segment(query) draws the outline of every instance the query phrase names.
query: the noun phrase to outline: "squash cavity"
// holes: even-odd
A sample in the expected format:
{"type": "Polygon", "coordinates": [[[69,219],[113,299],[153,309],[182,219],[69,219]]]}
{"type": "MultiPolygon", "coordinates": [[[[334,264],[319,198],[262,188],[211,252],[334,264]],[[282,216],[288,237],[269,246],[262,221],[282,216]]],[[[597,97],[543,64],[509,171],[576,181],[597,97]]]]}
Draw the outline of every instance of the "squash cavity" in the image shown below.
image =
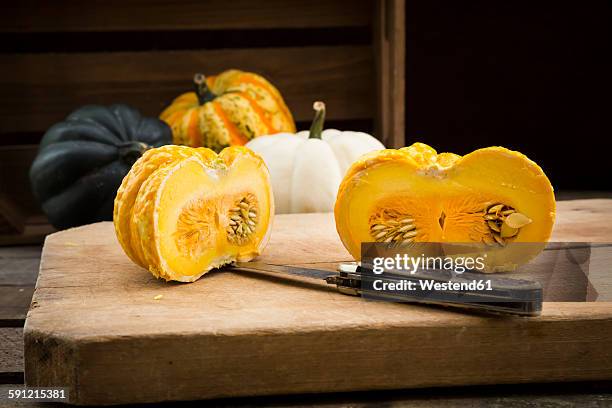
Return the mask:
{"type": "Polygon", "coordinates": [[[194,281],[209,270],[237,260],[247,261],[260,254],[268,240],[274,210],[268,172],[261,159],[246,148],[238,147],[227,148],[218,155],[205,147],[196,149],[178,146],[167,147],[153,150],[136,163],[121,186],[115,202],[115,227],[118,239],[127,255],[135,262],[152,272],[156,276],[167,280],[194,281]],[[162,165],[155,167],[162,157],[162,165]]]}
{"type": "MultiPolygon", "coordinates": [[[[542,243],[548,241],[551,234],[555,216],[555,204],[552,186],[539,166],[520,153],[497,147],[481,149],[462,157],[452,153],[439,154],[427,145],[418,143],[395,151],[390,149],[365,155],[350,167],[340,187],[335,207],[336,226],[344,245],[357,260],[361,257],[361,242],[413,243],[419,242],[480,244],[504,250],[509,243],[518,242],[542,243]]],[[[536,255],[538,251],[519,251],[507,250],[507,258],[496,256],[495,261],[505,266],[523,264],[536,255]]],[[[488,270],[499,270],[498,265],[490,264],[488,270]]]]}

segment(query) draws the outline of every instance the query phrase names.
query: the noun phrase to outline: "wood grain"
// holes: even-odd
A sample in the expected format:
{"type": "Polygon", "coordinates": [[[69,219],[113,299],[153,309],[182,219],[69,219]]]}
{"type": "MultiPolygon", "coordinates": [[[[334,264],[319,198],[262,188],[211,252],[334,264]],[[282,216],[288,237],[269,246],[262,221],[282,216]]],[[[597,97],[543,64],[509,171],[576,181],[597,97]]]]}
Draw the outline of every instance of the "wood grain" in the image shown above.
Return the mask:
{"type": "Polygon", "coordinates": [[[37,246],[27,247],[11,247],[0,248],[0,327],[19,327],[23,326],[28,308],[29,308],[37,277],[40,260],[41,247],[37,246]]]}
{"type": "MultiPolygon", "coordinates": [[[[35,284],[38,273],[39,260],[41,248],[37,246],[25,247],[10,247],[0,248],[0,286],[12,286],[17,288],[5,289],[12,294],[7,297],[0,298],[0,321],[10,321],[12,326],[22,323],[28,308],[32,293],[31,287],[35,284]],[[24,293],[18,290],[24,288],[24,293]]],[[[558,202],[559,220],[556,225],[552,240],[561,241],[573,237],[580,241],[611,241],[612,231],[607,227],[606,220],[612,200],[604,200],[590,199],[558,202]],[[590,225],[585,235],[584,224],[590,225]]],[[[607,276],[597,276],[590,274],[589,279],[594,285],[602,288],[601,293],[612,293],[607,276]]],[[[601,264],[611,263],[609,259],[599,250],[595,250],[591,255],[591,261],[601,264]]],[[[316,264],[316,266],[331,269],[335,266],[335,262],[324,262],[320,263],[312,261],[308,263],[299,262],[291,264],[297,266],[304,266],[316,264]]],[[[602,271],[606,269],[600,266],[592,269],[602,271]]],[[[299,228],[305,228],[302,223],[299,228]]],[[[326,234],[332,233],[326,230],[326,234]]]]}
{"type": "Polygon", "coordinates": [[[34,293],[34,289],[31,285],[16,286],[10,285],[12,286],[0,286],[0,327],[19,327],[23,326],[33,293],[34,293]]]}
{"type": "Polygon", "coordinates": [[[183,0],[129,1],[112,0],[101,2],[81,2],[73,0],[62,0],[51,3],[39,0],[27,0],[8,4],[0,17],[0,32],[74,32],[103,31],[200,30],[332,27],[365,26],[370,24],[370,14],[371,1],[365,0],[268,0],[264,2],[256,2],[249,0],[234,0],[230,2],[220,0],[194,1],[183,0]]]}
{"type": "Polygon", "coordinates": [[[217,73],[223,70],[237,67],[262,74],[278,87],[297,120],[312,120],[312,102],[319,99],[327,102],[329,119],[349,119],[372,118],[373,96],[373,62],[370,48],[366,46],[336,46],[330,47],[276,48],[219,50],[56,54],[0,54],[0,91],[2,108],[0,112],[0,133],[43,131],[52,124],[65,118],[68,113],[83,104],[109,104],[121,102],[133,105],[146,115],[157,116],[177,96],[192,89],[191,82],[194,72],[217,73]],[[39,67],[45,67],[42,74],[39,67]]]}
{"type": "MultiPolygon", "coordinates": [[[[565,383],[562,387],[554,383],[482,386],[478,387],[455,387],[423,389],[390,390],[383,392],[376,391],[352,393],[305,394],[276,396],[262,398],[236,398],[186,402],[179,404],[183,408],[200,408],[205,407],[224,408],[244,408],[267,407],[301,408],[306,407],[337,408],[355,407],[360,408],[378,408],[382,406],[392,408],[462,408],[467,407],[480,408],[488,407],[531,408],[538,407],[559,408],[585,406],[590,407],[608,407],[612,402],[612,396],[609,392],[610,384],[606,382],[582,382],[580,383],[565,383]]],[[[41,408],[42,404],[28,401],[18,401],[5,406],[8,408],[21,407],[41,408]]],[[[9,394],[7,390],[23,387],[21,386],[0,384],[0,398],[9,394]]],[[[166,407],[170,404],[149,405],[156,408],[166,407]]],[[[51,404],[44,404],[45,408],[51,404]]]]}
{"type": "Polygon", "coordinates": [[[609,217],[612,211],[612,199],[589,199],[587,200],[573,200],[557,202],[557,221],[554,228],[552,239],[558,241],[575,241],[587,242],[591,241],[604,242],[612,242],[612,224],[609,217]]]}
{"type": "Polygon", "coordinates": [[[22,233],[0,233],[0,246],[28,245],[39,244],[43,242],[46,236],[56,231],[56,229],[50,225],[46,219],[46,216],[36,215],[27,218],[25,227],[22,233]],[[41,216],[43,218],[41,223],[41,216]]]}
{"type": "Polygon", "coordinates": [[[6,247],[0,248],[0,286],[34,286],[36,282],[40,262],[41,246],[23,246],[19,247],[6,247]]]}
{"type": "Polygon", "coordinates": [[[406,51],[405,0],[383,0],[376,3],[374,14],[374,32],[375,36],[374,40],[377,113],[376,133],[387,148],[399,148],[406,145],[405,134],[405,57],[406,51]]]}
{"type": "Polygon", "coordinates": [[[0,327],[0,379],[13,373],[22,373],[24,368],[23,363],[23,328],[12,328],[0,327]]]}
{"type": "MultiPolygon", "coordinates": [[[[460,385],[612,379],[609,351],[612,346],[612,302],[546,303],[539,318],[499,318],[465,314],[439,308],[365,301],[354,297],[340,295],[326,285],[299,279],[291,281],[266,274],[215,272],[192,284],[176,284],[157,281],[147,272],[132,264],[117,245],[111,223],[100,223],[60,232],[48,237],[43,252],[41,272],[25,329],[26,381],[29,386],[63,385],[70,387],[73,404],[101,404],[297,393],[460,385]]],[[[277,216],[270,244],[259,260],[278,264],[301,263],[330,266],[349,257],[337,237],[330,213],[277,216]]],[[[592,226],[578,217],[564,218],[561,204],[556,240],[574,240],[569,231],[576,228],[588,232],[592,226]]],[[[568,205],[571,213],[588,209],[594,218],[610,213],[612,200],[578,202],[568,205]]],[[[597,231],[589,238],[611,240],[612,225],[597,231]]]]}

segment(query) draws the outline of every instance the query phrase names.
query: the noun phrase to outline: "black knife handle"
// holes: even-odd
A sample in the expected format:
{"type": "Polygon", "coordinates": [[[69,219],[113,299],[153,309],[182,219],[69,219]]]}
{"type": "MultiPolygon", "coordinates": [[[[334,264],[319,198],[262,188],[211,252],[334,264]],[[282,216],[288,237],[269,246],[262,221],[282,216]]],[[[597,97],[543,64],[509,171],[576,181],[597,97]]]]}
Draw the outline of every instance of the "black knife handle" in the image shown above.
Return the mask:
{"type": "Polygon", "coordinates": [[[413,302],[465,308],[495,313],[529,316],[540,315],[542,307],[542,286],[537,282],[499,277],[481,273],[469,272],[458,274],[445,270],[422,270],[412,274],[391,271],[377,276],[370,270],[353,263],[339,264],[339,274],[327,279],[328,283],[336,285],[339,291],[346,294],[362,296],[371,299],[399,302],[413,302]],[[423,287],[421,281],[426,281],[442,284],[450,282],[467,284],[474,281],[485,281],[485,288],[481,290],[472,289],[460,290],[437,290],[427,286],[423,287]],[[389,284],[411,286],[413,290],[379,290],[385,285],[389,284]],[[404,282],[414,282],[409,284],[404,282]]]}

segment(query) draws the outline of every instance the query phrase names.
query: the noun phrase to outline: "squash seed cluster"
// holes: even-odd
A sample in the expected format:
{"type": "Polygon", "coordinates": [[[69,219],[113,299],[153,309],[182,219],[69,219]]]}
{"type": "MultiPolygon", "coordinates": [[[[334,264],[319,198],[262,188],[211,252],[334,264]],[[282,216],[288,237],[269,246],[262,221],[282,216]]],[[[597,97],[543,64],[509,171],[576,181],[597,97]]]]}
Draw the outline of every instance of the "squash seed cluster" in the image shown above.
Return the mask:
{"type": "Polygon", "coordinates": [[[246,242],[248,238],[255,230],[257,223],[257,209],[255,197],[250,195],[236,202],[229,212],[229,222],[226,230],[229,241],[239,244],[246,242]]]}
{"type": "Polygon", "coordinates": [[[370,233],[373,239],[377,242],[412,242],[417,234],[415,223],[414,225],[415,220],[409,216],[405,216],[401,218],[399,217],[380,219],[370,225],[370,233]]]}
{"type": "Polygon", "coordinates": [[[533,221],[523,214],[518,212],[513,208],[504,204],[497,203],[486,207],[483,212],[483,217],[488,228],[487,233],[483,235],[482,241],[489,246],[496,245],[505,246],[509,239],[516,236],[521,228],[531,223],[533,221]]]}

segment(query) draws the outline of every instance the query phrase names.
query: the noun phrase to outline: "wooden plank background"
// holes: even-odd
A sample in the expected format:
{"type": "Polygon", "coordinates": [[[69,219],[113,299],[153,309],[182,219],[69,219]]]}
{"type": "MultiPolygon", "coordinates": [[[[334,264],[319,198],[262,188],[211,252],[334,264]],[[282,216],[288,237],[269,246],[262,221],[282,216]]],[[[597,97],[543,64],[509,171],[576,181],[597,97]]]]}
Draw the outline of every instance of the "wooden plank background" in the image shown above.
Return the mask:
{"type": "Polygon", "coordinates": [[[391,148],[404,145],[404,0],[274,0],[262,2],[252,0],[220,1],[165,0],[91,1],[60,0],[51,3],[41,0],[26,0],[7,4],[0,16],[0,33],[5,41],[0,43],[0,214],[0,244],[38,242],[48,229],[40,226],[40,210],[29,189],[28,170],[37,150],[37,145],[46,130],[80,105],[127,103],[149,116],[157,116],[177,96],[192,89],[192,77],[195,72],[214,74],[230,68],[238,68],[262,74],[278,87],[294,115],[299,129],[307,129],[313,116],[312,104],[316,99],[327,102],[327,127],[371,132],[391,148]]]}
{"type": "Polygon", "coordinates": [[[373,57],[369,46],[336,46],[332,47],[276,48],[209,50],[47,54],[0,54],[0,94],[5,102],[0,112],[0,133],[42,132],[52,124],[65,118],[66,114],[84,104],[92,103],[105,105],[120,102],[128,103],[136,107],[145,115],[156,116],[180,93],[192,90],[191,82],[194,72],[215,73],[231,67],[262,73],[280,89],[296,120],[306,122],[312,119],[312,101],[325,100],[331,119],[370,119],[375,105],[373,83],[373,57]],[[40,67],[46,67],[42,73],[40,67]]]}
{"type": "Polygon", "coordinates": [[[268,0],[264,1],[240,0],[227,1],[223,0],[191,1],[145,0],[127,1],[117,0],[84,2],[76,0],[63,0],[51,2],[41,0],[28,0],[7,4],[0,18],[0,32],[43,32],[66,31],[70,32],[111,31],[218,29],[245,29],[328,27],[367,26],[371,19],[371,2],[367,0],[268,0]]]}
{"type": "MultiPolygon", "coordinates": [[[[389,35],[395,38],[403,37],[403,1],[343,0],[328,1],[278,0],[263,3],[250,0],[224,2],[216,0],[204,2],[159,0],[151,2],[136,1],[80,2],[62,0],[51,4],[38,0],[30,0],[9,5],[0,18],[0,32],[12,39],[0,47],[0,143],[5,135],[13,142],[22,134],[27,142],[36,141],[49,126],[65,117],[71,110],[88,103],[108,104],[122,102],[131,104],[147,115],[157,116],[176,96],[192,88],[191,79],[196,71],[212,74],[233,67],[261,73],[278,87],[302,128],[312,119],[312,101],[322,99],[328,106],[327,119],[342,126],[342,122],[372,132],[380,107],[391,105],[376,102],[382,97],[390,97],[387,89],[377,92],[377,86],[387,85],[374,77],[390,74],[388,63],[378,68],[373,60],[388,59],[389,35]],[[300,47],[283,42],[285,36],[300,47]],[[401,15],[390,17],[395,7],[401,15]]],[[[399,70],[403,70],[402,61],[393,61],[399,70]]]]}
{"type": "Polygon", "coordinates": [[[377,83],[375,88],[377,105],[375,127],[374,134],[378,135],[379,139],[389,148],[397,148],[402,147],[406,144],[404,132],[405,124],[405,51],[406,42],[404,22],[405,16],[405,2],[401,0],[389,0],[381,2],[381,7],[377,8],[374,21],[376,74],[375,76],[377,83]]]}

